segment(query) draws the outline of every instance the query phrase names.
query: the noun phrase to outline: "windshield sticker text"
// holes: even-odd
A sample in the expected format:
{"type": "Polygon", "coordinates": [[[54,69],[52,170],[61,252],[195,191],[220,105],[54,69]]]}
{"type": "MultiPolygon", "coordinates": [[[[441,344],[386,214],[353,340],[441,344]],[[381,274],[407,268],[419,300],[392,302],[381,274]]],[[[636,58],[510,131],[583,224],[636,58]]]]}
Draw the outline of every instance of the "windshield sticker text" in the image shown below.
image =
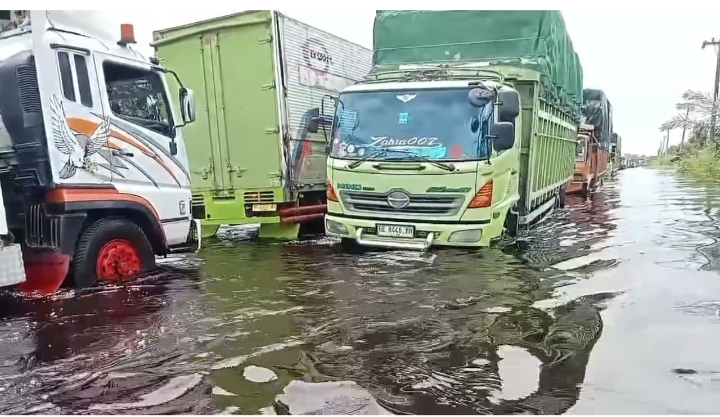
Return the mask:
{"type": "Polygon", "coordinates": [[[438,139],[437,137],[416,137],[408,139],[396,139],[384,136],[376,137],[371,137],[371,143],[367,146],[374,147],[395,147],[400,146],[423,147],[440,147],[441,143],[437,143],[438,139]]]}

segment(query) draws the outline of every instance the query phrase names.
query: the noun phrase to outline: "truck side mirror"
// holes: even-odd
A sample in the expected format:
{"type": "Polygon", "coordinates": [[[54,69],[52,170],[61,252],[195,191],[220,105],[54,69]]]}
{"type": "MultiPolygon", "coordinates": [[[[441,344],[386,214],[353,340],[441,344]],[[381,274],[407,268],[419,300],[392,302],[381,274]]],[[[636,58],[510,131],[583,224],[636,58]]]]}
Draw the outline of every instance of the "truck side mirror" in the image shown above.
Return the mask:
{"type": "Polygon", "coordinates": [[[498,113],[498,120],[502,122],[509,122],[514,123],[515,119],[520,113],[520,97],[518,91],[508,90],[500,90],[497,97],[498,105],[497,109],[498,113]]]}
{"type": "Polygon", "coordinates": [[[181,114],[184,124],[188,124],[194,122],[196,119],[196,112],[195,105],[194,94],[193,90],[185,87],[180,88],[180,94],[181,114]]]}
{"type": "Polygon", "coordinates": [[[306,114],[308,118],[306,125],[306,130],[310,133],[317,133],[321,127],[327,127],[331,126],[332,122],[332,116],[320,114],[320,110],[318,108],[314,108],[309,110],[306,114]]]}
{"type": "Polygon", "coordinates": [[[515,141],[515,128],[512,122],[497,122],[492,124],[490,130],[490,134],[493,139],[492,145],[494,150],[498,151],[504,151],[513,148],[515,141]]]}
{"type": "Polygon", "coordinates": [[[468,101],[471,106],[478,108],[480,108],[484,106],[492,100],[494,96],[494,91],[487,88],[472,88],[468,93],[468,101]]]}

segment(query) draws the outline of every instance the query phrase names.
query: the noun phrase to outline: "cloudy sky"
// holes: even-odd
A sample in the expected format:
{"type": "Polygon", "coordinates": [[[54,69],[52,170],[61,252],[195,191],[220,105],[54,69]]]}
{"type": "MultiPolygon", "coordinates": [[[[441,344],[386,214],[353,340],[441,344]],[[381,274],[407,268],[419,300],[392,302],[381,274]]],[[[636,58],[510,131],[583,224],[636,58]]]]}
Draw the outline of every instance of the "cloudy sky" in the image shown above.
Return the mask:
{"type": "MultiPolygon", "coordinates": [[[[563,10],[566,24],[582,62],[586,87],[604,89],[613,105],[615,130],[623,137],[623,152],[633,153],[656,154],[662,134],[658,130],[659,125],[676,113],[675,104],[685,89],[712,90],[715,67],[715,53],[710,49],[701,50],[702,41],[713,37],[720,38],[720,14],[716,12],[647,10],[641,11],[585,11],[563,10]]],[[[319,10],[283,10],[287,15],[352,41],[371,48],[374,10],[360,11],[335,11],[323,9],[319,10]],[[347,18],[347,13],[352,13],[352,19],[347,18]]],[[[195,11],[180,10],[164,14],[151,13],[144,21],[137,12],[117,12],[119,18],[125,13],[128,22],[134,23],[139,45],[151,51],[146,45],[152,40],[152,30],[175,26],[240,11],[215,9],[195,11]]],[[[672,132],[670,144],[680,142],[680,132],[672,132]]]]}

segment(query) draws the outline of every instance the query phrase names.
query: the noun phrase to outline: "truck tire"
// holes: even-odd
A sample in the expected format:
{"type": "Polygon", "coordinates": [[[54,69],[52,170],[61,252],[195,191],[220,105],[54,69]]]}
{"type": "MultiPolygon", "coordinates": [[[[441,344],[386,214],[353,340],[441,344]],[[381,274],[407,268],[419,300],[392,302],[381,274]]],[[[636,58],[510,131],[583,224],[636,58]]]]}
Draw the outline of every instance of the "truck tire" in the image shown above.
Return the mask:
{"type": "Polygon", "coordinates": [[[355,239],[349,238],[342,238],[340,244],[341,250],[345,253],[356,254],[362,252],[362,247],[357,243],[355,239]]]}
{"type": "Polygon", "coordinates": [[[559,193],[557,197],[557,208],[561,209],[565,207],[566,203],[566,192],[565,187],[561,187],[559,191],[559,193]]]}
{"type": "Polygon", "coordinates": [[[513,238],[517,237],[518,232],[519,228],[519,219],[518,215],[509,211],[506,216],[505,221],[505,230],[508,236],[513,238]]]}
{"type": "Polygon", "coordinates": [[[155,268],[155,258],[153,249],[147,237],[140,227],[128,219],[119,217],[111,217],[98,220],[85,229],[79,239],[73,259],[72,268],[74,282],[76,288],[87,288],[95,285],[98,281],[111,282],[119,282],[126,278],[155,268]]]}

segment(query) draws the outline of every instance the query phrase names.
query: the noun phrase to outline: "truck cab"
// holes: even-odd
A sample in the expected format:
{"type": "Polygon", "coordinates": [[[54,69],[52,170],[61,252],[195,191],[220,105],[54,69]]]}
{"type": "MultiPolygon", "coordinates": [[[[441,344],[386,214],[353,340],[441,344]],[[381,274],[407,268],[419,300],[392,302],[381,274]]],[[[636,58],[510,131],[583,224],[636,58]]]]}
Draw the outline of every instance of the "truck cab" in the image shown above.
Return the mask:
{"type": "Polygon", "coordinates": [[[566,192],[569,194],[579,194],[587,196],[594,190],[602,184],[608,167],[609,158],[609,154],[608,150],[601,147],[594,134],[595,126],[586,124],[579,124],[578,133],[577,152],[575,162],[575,169],[572,181],[568,186],[566,192]]]}
{"type": "Polygon", "coordinates": [[[155,256],[176,252],[192,252],[199,248],[198,222],[192,219],[188,161],[181,128],[195,119],[193,91],[182,86],[174,92],[169,89],[166,76],[175,77],[172,70],[163,68],[157,60],[144,56],[132,47],[135,42],[132,24],[108,25],[108,12],[44,10],[0,12],[0,179],[7,230],[1,229],[4,245],[19,245],[22,249],[25,276],[19,286],[24,291],[54,292],[63,284],[83,288],[102,282],[120,282],[155,267],[155,256]]]}
{"type": "Polygon", "coordinates": [[[433,245],[448,246],[482,246],[501,234],[507,214],[519,199],[518,182],[521,122],[519,116],[520,102],[518,93],[512,86],[491,77],[478,76],[477,70],[465,81],[459,71],[451,80],[389,81],[383,76],[347,88],[340,94],[331,123],[329,142],[328,177],[330,184],[327,195],[326,233],[360,245],[424,250],[433,245]]]}

